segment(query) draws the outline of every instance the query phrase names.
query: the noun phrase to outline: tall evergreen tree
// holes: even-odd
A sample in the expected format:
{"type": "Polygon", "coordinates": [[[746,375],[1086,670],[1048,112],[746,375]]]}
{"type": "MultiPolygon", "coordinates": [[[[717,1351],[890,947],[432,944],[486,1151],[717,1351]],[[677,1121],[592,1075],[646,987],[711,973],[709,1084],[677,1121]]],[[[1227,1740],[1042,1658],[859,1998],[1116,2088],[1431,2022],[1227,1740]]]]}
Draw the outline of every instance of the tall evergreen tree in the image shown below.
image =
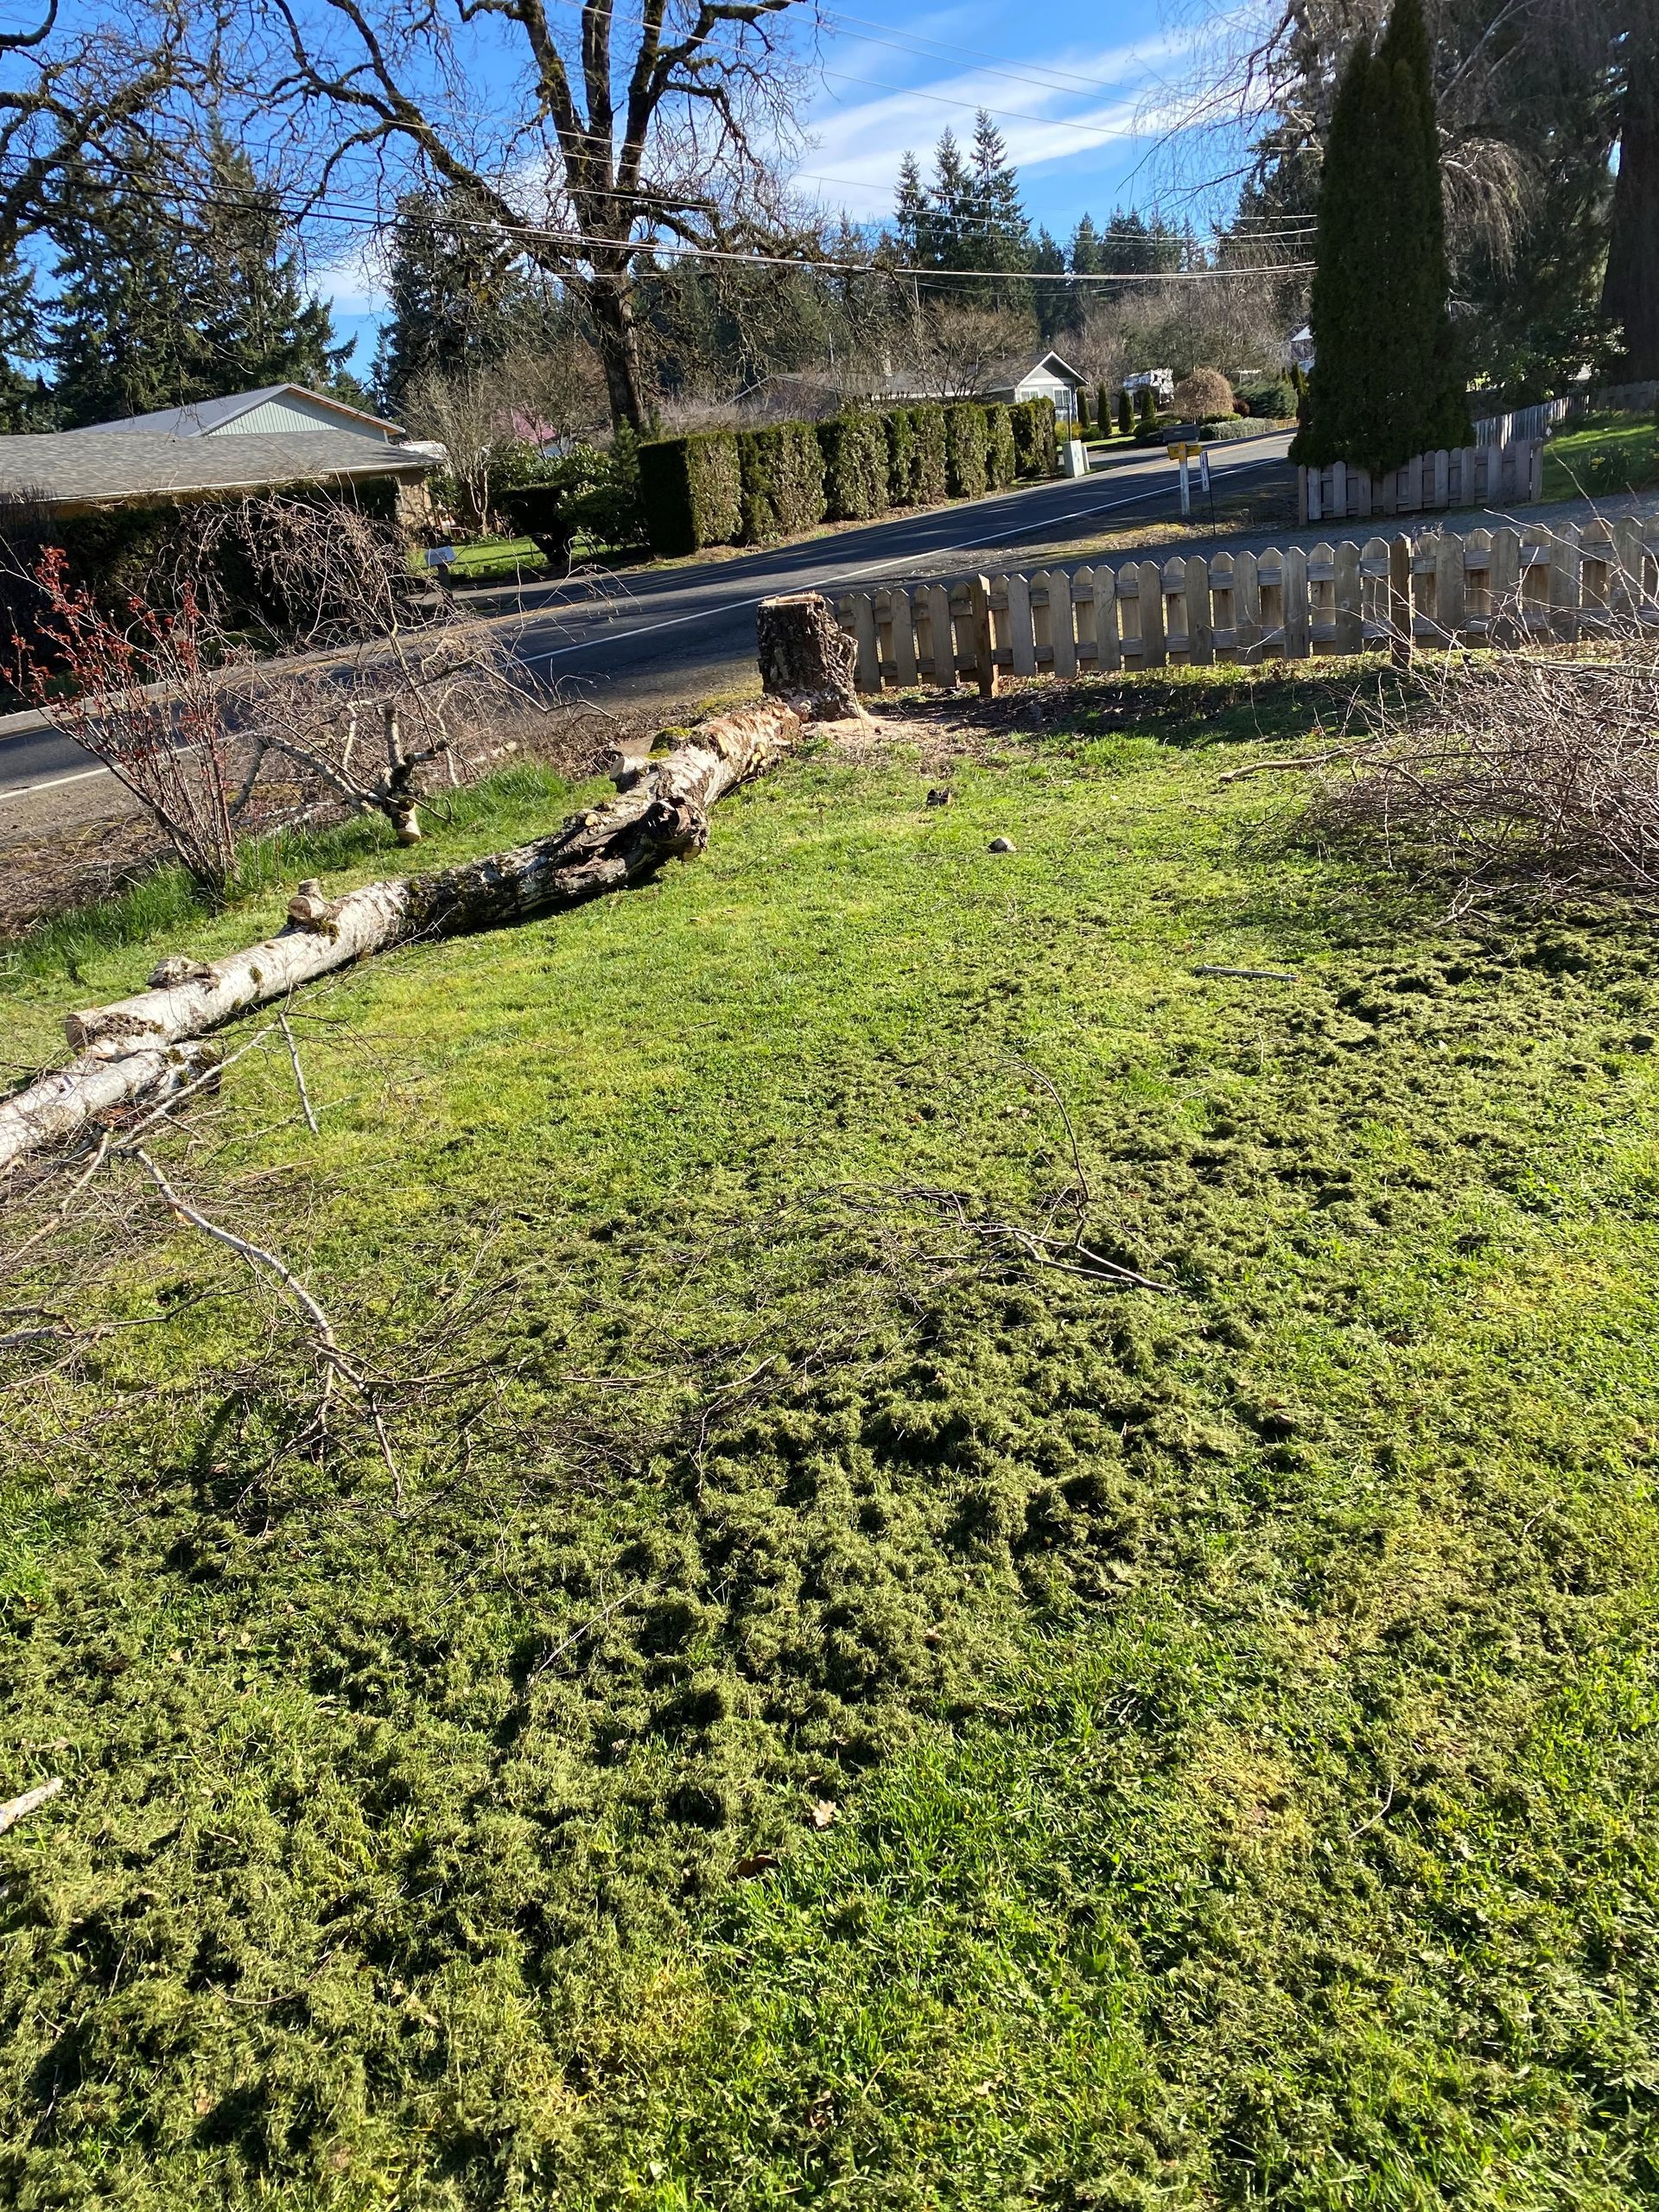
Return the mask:
{"type": "Polygon", "coordinates": [[[201,303],[200,327],[203,366],[225,393],[289,381],[324,391],[335,389],[352,347],[336,346],[327,304],[306,294],[296,255],[289,245],[289,226],[273,191],[260,181],[246,155],[215,130],[209,149],[208,188],[190,248],[197,265],[194,288],[201,303]]]}
{"type": "Polygon", "coordinates": [[[1311,320],[1316,353],[1306,423],[1293,448],[1297,459],[1319,467],[1338,458],[1378,473],[1397,466],[1416,453],[1467,442],[1469,416],[1447,306],[1448,283],[1439,143],[1430,71],[1430,50],[1420,0],[1396,0],[1376,52],[1363,40],[1357,43],[1340,81],[1326,139],[1311,320]]]}
{"type": "Polygon", "coordinates": [[[920,265],[925,250],[930,207],[915,155],[907,150],[902,157],[895,196],[894,228],[905,257],[914,265],[920,265]]]}
{"type": "Polygon", "coordinates": [[[374,387],[382,404],[396,413],[418,378],[428,372],[450,373],[499,359],[522,329],[525,301],[517,245],[492,227],[486,210],[464,191],[422,188],[401,198],[393,233],[388,287],[391,313],[382,330],[373,368],[374,387]]]}
{"type": "Polygon", "coordinates": [[[53,233],[60,254],[54,272],[60,289],[50,313],[44,353],[54,367],[54,401],[63,427],[73,428],[213,397],[219,389],[200,334],[207,303],[200,289],[200,270],[158,149],[136,137],[123,151],[118,183],[111,184],[86,164],[77,165],[53,233]]]}
{"type": "Polygon", "coordinates": [[[1086,210],[1075,227],[1069,251],[1069,265],[1075,275],[1090,276],[1101,272],[1101,242],[1099,234],[1086,210]]]}
{"type": "Polygon", "coordinates": [[[1610,241],[1602,299],[1603,315],[1620,327],[1624,336],[1619,372],[1632,381],[1659,378],[1659,29],[1647,9],[1634,9],[1621,41],[1624,85],[1620,113],[1620,160],[1613,198],[1610,241]]]}

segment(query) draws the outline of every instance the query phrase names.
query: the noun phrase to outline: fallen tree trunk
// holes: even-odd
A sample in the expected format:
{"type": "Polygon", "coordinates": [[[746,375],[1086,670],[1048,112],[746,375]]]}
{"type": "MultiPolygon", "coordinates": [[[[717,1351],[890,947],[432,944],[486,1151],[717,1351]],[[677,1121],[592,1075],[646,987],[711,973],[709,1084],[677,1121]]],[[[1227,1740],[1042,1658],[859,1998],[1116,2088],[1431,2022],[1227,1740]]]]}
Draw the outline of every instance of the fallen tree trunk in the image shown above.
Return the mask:
{"type": "Polygon", "coordinates": [[[415,939],[461,934],[570,907],[647,877],[670,859],[689,857],[706,847],[709,810],[731,789],[773,766],[800,734],[800,718],[785,704],[769,702],[711,721],[668,758],[623,771],[617,800],[567,821],[557,832],[534,843],[425,875],[382,880],[331,901],[307,893],[290,902],[290,920],[277,936],[210,965],[164,962],[149,991],[112,1005],[70,1014],[67,1025],[70,1044],[107,1055],[197,1035],[363,956],[415,939]]]}
{"type": "Polygon", "coordinates": [[[709,811],[726,793],[775,766],[800,735],[802,722],[792,707],[772,699],[709,721],[666,758],[624,766],[615,801],[569,819],[549,838],[432,874],[376,882],[332,901],[308,885],[290,901],[289,922],[276,936],[212,964],[168,958],[154,972],[149,990],[112,1005],[71,1014],[65,1026],[80,1058],[0,1103],[0,1172],[32,1152],[71,1135],[96,1116],[191,1081],[210,1058],[195,1042],[206,1032],[366,955],[417,940],[471,932],[577,906],[649,877],[668,860],[690,858],[707,846],[709,811]]]}
{"type": "Polygon", "coordinates": [[[0,1103],[0,1173],[34,1152],[72,1135],[94,1116],[143,1100],[160,1099],[208,1075],[217,1058],[212,1049],[193,1039],[185,1045],[156,1045],[112,1059],[91,1052],[0,1103]]]}

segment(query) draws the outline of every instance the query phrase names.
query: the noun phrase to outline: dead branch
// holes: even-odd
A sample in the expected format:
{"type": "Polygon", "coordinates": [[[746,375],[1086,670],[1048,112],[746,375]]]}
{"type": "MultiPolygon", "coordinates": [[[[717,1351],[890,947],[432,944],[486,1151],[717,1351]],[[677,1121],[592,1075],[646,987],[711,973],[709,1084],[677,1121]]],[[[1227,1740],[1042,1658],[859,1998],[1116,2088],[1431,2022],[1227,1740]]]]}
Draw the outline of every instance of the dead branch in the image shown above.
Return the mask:
{"type": "Polygon", "coordinates": [[[0,1804],[0,1834],[3,1834],[21,1821],[57,1796],[64,1787],[61,1777],[52,1777],[45,1783],[10,1801],[0,1804]]]}

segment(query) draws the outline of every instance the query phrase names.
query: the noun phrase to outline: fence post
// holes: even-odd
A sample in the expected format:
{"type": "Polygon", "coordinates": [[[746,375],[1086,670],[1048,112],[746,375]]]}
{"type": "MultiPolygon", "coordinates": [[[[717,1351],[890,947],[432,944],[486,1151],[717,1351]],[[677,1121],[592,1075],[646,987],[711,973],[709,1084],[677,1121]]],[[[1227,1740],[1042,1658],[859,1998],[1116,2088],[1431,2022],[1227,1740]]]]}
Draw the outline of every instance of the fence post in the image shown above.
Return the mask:
{"type": "Polygon", "coordinates": [[[1300,547],[1291,547],[1284,555],[1284,650],[1287,658],[1308,658],[1312,649],[1311,643],[1306,552],[1300,547]]]}
{"type": "Polygon", "coordinates": [[[1234,622],[1236,646],[1235,659],[1241,665],[1256,665],[1260,657],[1261,617],[1257,562],[1255,553],[1246,550],[1234,556],[1234,622]]]}
{"type": "Polygon", "coordinates": [[[1192,556],[1186,562],[1186,623],[1189,665],[1211,665],[1215,658],[1208,563],[1203,556],[1192,556]]]}
{"type": "Polygon", "coordinates": [[[1048,573],[1049,617],[1053,671],[1056,677],[1071,678],[1076,676],[1077,666],[1072,596],[1072,578],[1064,569],[1053,569],[1048,573]]]}
{"type": "Polygon", "coordinates": [[[1397,669],[1409,666],[1413,654],[1412,620],[1412,550],[1410,538],[1402,535],[1390,539],[1389,549],[1389,620],[1391,660],[1397,669]]]}
{"type": "Polygon", "coordinates": [[[1161,565],[1150,560],[1138,564],[1140,617],[1143,669],[1166,664],[1163,612],[1163,579],[1161,565]]]}
{"type": "Polygon", "coordinates": [[[1005,578],[1012,673],[1018,677],[1033,677],[1037,671],[1035,644],[1028,580],[1022,573],[1012,572],[1005,578]]]}
{"type": "Polygon", "coordinates": [[[938,583],[925,588],[931,660],[931,681],[938,688],[955,690],[957,683],[954,628],[949,588],[938,583]]]}
{"type": "Polygon", "coordinates": [[[990,606],[990,588],[988,578],[977,575],[969,581],[971,622],[978,692],[982,697],[995,696],[999,690],[999,673],[995,661],[990,606]]]}
{"type": "Polygon", "coordinates": [[[918,678],[914,624],[910,592],[900,587],[890,587],[887,594],[888,619],[895,684],[900,690],[915,688],[918,678]]]}

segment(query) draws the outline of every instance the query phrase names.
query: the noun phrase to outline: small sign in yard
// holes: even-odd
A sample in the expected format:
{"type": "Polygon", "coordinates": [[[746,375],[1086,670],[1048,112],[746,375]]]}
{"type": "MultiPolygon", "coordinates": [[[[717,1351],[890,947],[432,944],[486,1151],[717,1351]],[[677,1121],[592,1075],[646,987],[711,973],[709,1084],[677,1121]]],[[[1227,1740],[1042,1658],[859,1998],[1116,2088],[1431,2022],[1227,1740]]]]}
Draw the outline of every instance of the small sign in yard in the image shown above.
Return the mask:
{"type": "Polygon", "coordinates": [[[427,549],[423,556],[424,564],[429,569],[447,569],[453,566],[456,558],[456,550],[453,544],[427,549]]]}

